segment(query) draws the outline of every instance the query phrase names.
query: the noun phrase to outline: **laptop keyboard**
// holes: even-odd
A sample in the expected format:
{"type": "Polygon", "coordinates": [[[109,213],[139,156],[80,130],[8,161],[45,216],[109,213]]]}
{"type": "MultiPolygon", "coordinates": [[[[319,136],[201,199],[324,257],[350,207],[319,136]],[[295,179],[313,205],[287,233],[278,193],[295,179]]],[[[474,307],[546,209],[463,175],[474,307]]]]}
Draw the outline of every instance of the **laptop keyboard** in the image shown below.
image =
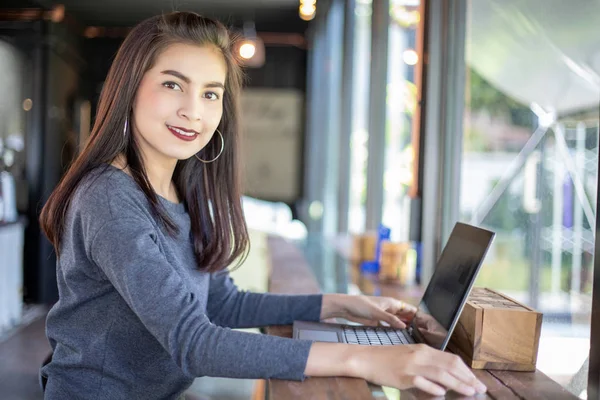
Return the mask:
{"type": "Polygon", "coordinates": [[[390,345],[411,344],[415,343],[411,336],[407,332],[406,330],[397,330],[389,328],[358,326],[346,326],[342,328],[347,343],[351,344],[368,345],[390,345]]]}

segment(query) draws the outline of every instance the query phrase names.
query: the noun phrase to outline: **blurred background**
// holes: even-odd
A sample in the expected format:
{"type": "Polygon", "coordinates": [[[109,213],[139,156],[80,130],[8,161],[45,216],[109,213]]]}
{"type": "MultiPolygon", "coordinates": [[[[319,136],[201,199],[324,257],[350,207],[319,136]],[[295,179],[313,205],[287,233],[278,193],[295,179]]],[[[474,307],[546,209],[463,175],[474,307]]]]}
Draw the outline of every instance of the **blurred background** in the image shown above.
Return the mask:
{"type": "MultiPolygon", "coordinates": [[[[195,11],[221,20],[245,38],[239,48],[247,78],[242,100],[245,169],[244,174],[246,218],[252,231],[280,235],[296,240],[312,236],[334,237],[374,230],[380,222],[392,228],[392,239],[416,244],[418,282],[426,284],[455,221],[470,222],[498,233],[476,285],[497,289],[545,314],[537,367],[581,398],[586,397],[594,265],[600,99],[600,2],[587,0],[460,0],[449,2],[438,0],[103,0],[3,0],[0,12],[0,306],[0,396],[4,399],[40,399],[36,371],[49,349],[43,333],[43,317],[56,298],[55,255],[39,229],[38,218],[41,207],[90,133],[101,88],[116,51],[130,28],[146,17],[175,10],[195,11]]],[[[250,398],[253,382],[235,381],[207,390],[212,383],[197,384],[198,393],[215,398],[250,398]]],[[[325,269],[323,290],[333,290],[335,278],[325,269]]]]}

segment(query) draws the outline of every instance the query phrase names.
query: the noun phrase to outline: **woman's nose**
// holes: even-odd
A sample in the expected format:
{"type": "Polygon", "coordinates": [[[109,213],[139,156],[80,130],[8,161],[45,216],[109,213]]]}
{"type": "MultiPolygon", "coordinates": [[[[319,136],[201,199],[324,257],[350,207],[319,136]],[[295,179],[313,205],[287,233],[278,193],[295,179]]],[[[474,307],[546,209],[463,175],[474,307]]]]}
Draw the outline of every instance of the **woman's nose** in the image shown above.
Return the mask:
{"type": "Polygon", "coordinates": [[[179,111],[180,115],[181,116],[191,121],[203,120],[204,109],[203,102],[199,99],[190,99],[187,103],[182,106],[179,111]]]}

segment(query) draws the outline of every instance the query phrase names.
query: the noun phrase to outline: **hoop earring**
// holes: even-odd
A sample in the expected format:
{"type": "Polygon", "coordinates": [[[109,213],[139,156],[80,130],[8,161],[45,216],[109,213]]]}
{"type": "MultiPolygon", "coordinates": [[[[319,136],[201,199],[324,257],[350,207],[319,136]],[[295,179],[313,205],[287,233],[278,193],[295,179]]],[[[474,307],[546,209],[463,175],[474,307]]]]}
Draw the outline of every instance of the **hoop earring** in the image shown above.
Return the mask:
{"type": "Polygon", "coordinates": [[[206,163],[211,163],[218,159],[222,153],[224,149],[224,138],[221,132],[217,129],[216,130],[216,131],[219,135],[221,139],[221,143],[222,142],[220,150],[217,156],[211,160],[207,161],[200,158],[195,154],[194,156],[200,161],[203,163],[208,164],[206,163]]]}
{"type": "Polygon", "coordinates": [[[126,138],[127,137],[128,125],[128,116],[126,116],[123,132],[123,136],[126,138]]]}

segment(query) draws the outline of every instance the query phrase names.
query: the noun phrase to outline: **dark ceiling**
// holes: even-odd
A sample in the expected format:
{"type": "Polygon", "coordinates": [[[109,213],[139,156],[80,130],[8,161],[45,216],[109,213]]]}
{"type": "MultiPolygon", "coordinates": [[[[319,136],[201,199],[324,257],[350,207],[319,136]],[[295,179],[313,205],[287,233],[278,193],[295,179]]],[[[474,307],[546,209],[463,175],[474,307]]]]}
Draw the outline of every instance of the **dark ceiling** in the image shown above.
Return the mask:
{"type": "Polygon", "coordinates": [[[194,11],[206,16],[218,18],[229,25],[241,27],[244,21],[251,20],[255,22],[257,30],[265,32],[294,32],[303,33],[309,25],[298,17],[299,0],[129,0],[20,0],[16,1],[5,0],[0,3],[15,7],[17,2],[19,7],[40,6],[49,9],[56,4],[63,4],[67,14],[71,15],[81,24],[87,26],[131,26],[148,17],[158,14],[177,10],[182,11],[194,11]]]}

